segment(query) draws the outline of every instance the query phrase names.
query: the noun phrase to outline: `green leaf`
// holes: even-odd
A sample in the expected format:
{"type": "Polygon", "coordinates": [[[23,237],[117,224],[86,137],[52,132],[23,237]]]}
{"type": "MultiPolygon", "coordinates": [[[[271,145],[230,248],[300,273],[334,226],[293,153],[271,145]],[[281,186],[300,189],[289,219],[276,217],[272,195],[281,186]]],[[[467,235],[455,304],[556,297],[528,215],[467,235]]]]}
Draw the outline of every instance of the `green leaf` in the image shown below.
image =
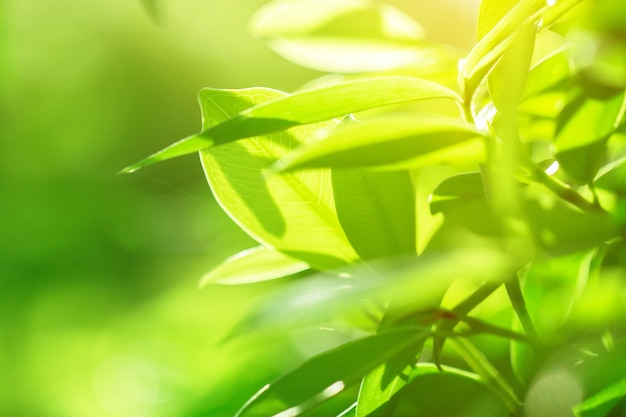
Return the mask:
{"type": "MultiPolygon", "coordinates": [[[[366,375],[362,380],[359,392],[356,410],[356,417],[364,417],[384,406],[409,380],[409,375],[415,375],[415,365],[424,347],[424,343],[419,343],[408,347],[366,375]]],[[[396,327],[421,325],[430,318],[431,311],[439,307],[442,298],[431,299],[431,310],[423,307],[417,309],[413,306],[402,306],[398,309],[397,301],[391,300],[379,325],[377,332],[383,332],[396,327]]]]}
{"type": "Polygon", "coordinates": [[[551,207],[546,207],[536,201],[528,200],[522,202],[523,210],[537,245],[552,255],[558,255],[587,249],[599,244],[615,236],[618,230],[617,222],[607,213],[600,212],[594,213],[584,213],[561,201],[555,201],[551,207]]]}
{"type": "Polygon", "coordinates": [[[575,417],[620,417],[624,414],[614,413],[616,414],[610,414],[612,410],[619,406],[623,409],[626,405],[624,399],[624,394],[626,391],[626,378],[610,385],[594,395],[591,396],[574,408],[575,417]]]}
{"type": "Polygon", "coordinates": [[[281,171],[320,167],[344,168],[373,167],[388,169],[402,169],[436,165],[444,162],[455,163],[476,162],[482,160],[484,151],[480,135],[473,127],[459,119],[438,115],[417,113],[410,115],[396,115],[374,118],[363,122],[347,123],[332,131],[322,140],[301,149],[279,162],[276,166],[281,171]]]}
{"type": "Polygon", "coordinates": [[[526,80],[524,92],[524,98],[528,99],[536,95],[552,88],[561,86],[564,82],[571,74],[569,62],[569,52],[563,49],[559,49],[549,56],[539,62],[532,67],[529,72],[526,80]]]}
{"type": "MultiPolygon", "coordinates": [[[[435,366],[428,364],[418,366],[410,382],[394,397],[392,410],[387,410],[386,416],[401,417],[416,417],[447,416],[469,417],[498,416],[508,415],[507,408],[502,401],[471,373],[445,367],[443,372],[439,372],[435,366]]],[[[378,412],[372,415],[378,417],[378,412]]]]}
{"type": "MultiPolygon", "coordinates": [[[[356,261],[358,257],[347,240],[336,215],[330,175],[328,171],[315,171],[281,174],[266,174],[265,170],[276,160],[289,154],[297,147],[311,140],[312,135],[320,126],[306,126],[271,135],[256,137],[227,144],[201,152],[201,161],[211,188],[218,202],[230,217],[247,233],[262,244],[306,262],[314,268],[323,269],[337,267],[356,261]]],[[[200,95],[205,130],[210,128],[254,105],[285,97],[284,93],[273,90],[257,88],[241,90],[203,90],[200,95]]]]}
{"type": "Polygon", "coordinates": [[[408,380],[406,371],[415,365],[417,358],[423,347],[423,343],[418,343],[405,349],[392,358],[386,363],[378,367],[363,378],[359,393],[356,411],[356,417],[364,417],[387,404],[395,394],[404,387],[408,380]]]}
{"type": "Polygon", "coordinates": [[[483,181],[482,176],[480,172],[471,172],[454,175],[446,179],[437,186],[429,198],[430,202],[430,209],[433,214],[450,211],[463,207],[470,201],[485,200],[483,181]]]}
{"type": "Polygon", "coordinates": [[[386,172],[368,172],[361,170],[333,170],[332,181],[338,218],[351,244],[362,259],[371,259],[403,254],[414,254],[416,250],[416,217],[414,188],[408,171],[386,172]]]}
{"type": "Polygon", "coordinates": [[[231,256],[201,279],[200,288],[210,283],[233,285],[259,282],[289,276],[307,270],[309,267],[305,262],[292,258],[272,249],[260,246],[254,248],[248,249],[231,256]]]}
{"type": "Polygon", "coordinates": [[[477,28],[477,34],[479,40],[485,36],[488,32],[492,30],[495,25],[510,11],[512,7],[516,5],[521,0],[482,0],[480,4],[477,28]]]}
{"type": "Polygon", "coordinates": [[[353,73],[386,70],[413,65],[424,67],[437,64],[441,55],[448,55],[442,47],[424,41],[424,29],[410,17],[389,4],[378,4],[365,0],[306,0],[290,1],[280,0],[269,3],[257,12],[251,21],[251,30],[254,35],[263,39],[275,52],[294,63],[325,72],[353,73]]]}
{"type": "Polygon", "coordinates": [[[500,60],[493,68],[488,77],[488,83],[490,96],[494,105],[499,112],[505,116],[509,116],[515,113],[518,106],[522,99],[525,84],[532,56],[536,33],[535,24],[526,24],[519,32],[500,60]]]}
{"type": "Polygon", "coordinates": [[[625,95],[623,90],[609,89],[586,84],[582,90],[576,92],[558,117],[554,143],[556,151],[555,156],[563,170],[575,180],[581,183],[590,183],[600,167],[606,152],[606,141],[615,131],[623,116],[625,95]]]}
{"type": "Polygon", "coordinates": [[[584,0],[563,0],[555,2],[551,5],[544,0],[521,0],[501,19],[497,23],[487,34],[482,37],[468,55],[461,68],[461,75],[464,86],[464,96],[466,100],[471,99],[479,84],[492,67],[496,63],[515,41],[521,28],[538,23],[545,27],[559,20],[565,12],[584,0]]]}
{"type": "Polygon", "coordinates": [[[345,389],[358,383],[362,376],[400,351],[427,338],[430,333],[420,328],[410,328],[406,329],[397,329],[351,342],[312,358],[296,369],[264,387],[258,392],[239,410],[236,417],[268,416],[283,413],[294,417],[338,394],[345,389]]]}
{"type": "Polygon", "coordinates": [[[583,392],[590,398],[615,384],[620,383],[624,378],[624,369],[626,369],[626,344],[624,338],[617,343],[614,351],[610,353],[604,353],[595,357],[588,357],[577,366],[571,368],[582,384],[583,392]]]}
{"type": "Polygon", "coordinates": [[[233,331],[230,338],[262,331],[274,333],[280,329],[326,323],[331,319],[357,317],[362,317],[364,300],[373,300],[379,303],[392,299],[395,308],[399,311],[411,311],[428,310],[439,305],[439,301],[453,280],[478,280],[482,282],[499,282],[512,273],[511,260],[499,251],[488,246],[490,242],[484,242],[483,247],[470,247],[454,248],[448,251],[434,251],[414,257],[382,259],[343,268],[340,277],[321,274],[314,275],[290,282],[259,307],[251,311],[233,331]]]}
{"type": "MultiPolygon", "coordinates": [[[[464,81],[466,99],[471,98],[467,95],[472,95],[482,79],[497,61],[506,51],[515,40],[519,30],[539,19],[543,10],[547,7],[545,0],[521,0],[511,8],[475,46],[468,55],[461,68],[461,75],[464,81]]],[[[483,13],[487,14],[488,7],[483,13]]]]}
{"type": "MultiPolygon", "coordinates": [[[[352,113],[389,105],[438,98],[446,98],[460,101],[459,96],[453,91],[435,82],[409,77],[377,77],[351,81],[298,92],[290,96],[276,91],[271,93],[274,100],[247,107],[237,112],[228,112],[229,117],[220,119],[221,124],[211,123],[210,129],[205,122],[203,132],[181,140],[137,163],[123,169],[120,173],[130,173],[148,165],[240,139],[262,135],[288,129],[295,126],[320,122],[352,113]]],[[[200,92],[201,99],[209,92],[214,97],[219,97],[220,93],[227,97],[238,90],[224,90],[206,89],[200,92]]],[[[267,88],[265,95],[271,94],[267,88]]]]}

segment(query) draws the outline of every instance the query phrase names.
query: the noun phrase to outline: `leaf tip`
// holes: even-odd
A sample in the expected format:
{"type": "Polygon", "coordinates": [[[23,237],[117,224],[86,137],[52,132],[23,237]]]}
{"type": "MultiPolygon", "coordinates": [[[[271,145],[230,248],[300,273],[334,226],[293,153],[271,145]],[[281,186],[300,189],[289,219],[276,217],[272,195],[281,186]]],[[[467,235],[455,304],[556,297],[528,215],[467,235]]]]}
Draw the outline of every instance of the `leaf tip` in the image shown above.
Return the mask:
{"type": "Polygon", "coordinates": [[[129,174],[133,173],[137,171],[142,167],[137,164],[133,164],[133,165],[128,166],[117,172],[116,175],[122,175],[129,174]]]}

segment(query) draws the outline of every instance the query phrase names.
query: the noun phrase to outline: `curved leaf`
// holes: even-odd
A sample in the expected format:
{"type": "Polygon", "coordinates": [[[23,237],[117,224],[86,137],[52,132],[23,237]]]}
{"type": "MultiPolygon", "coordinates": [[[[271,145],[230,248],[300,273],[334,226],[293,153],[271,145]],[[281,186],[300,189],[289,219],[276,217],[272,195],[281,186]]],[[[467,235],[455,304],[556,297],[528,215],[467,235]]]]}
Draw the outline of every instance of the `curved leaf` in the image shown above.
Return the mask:
{"type": "MultiPolygon", "coordinates": [[[[393,405],[393,414],[384,414],[396,417],[416,417],[447,416],[469,417],[500,416],[509,415],[507,408],[503,401],[492,392],[471,373],[448,368],[442,372],[438,371],[434,366],[430,364],[426,366],[418,366],[409,383],[392,399],[393,405]]],[[[372,415],[378,417],[378,412],[372,415]]]]}
{"type": "MultiPolygon", "coordinates": [[[[377,77],[351,81],[298,92],[290,96],[275,90],[264,89],[266,95],[270,93],[275,100],[264,100],[257,105],[252,105],[236,112],[229,112],[227,118],[222,118],[220,124],[214,123],[209,127],[203,125],[203,132],[181,140],[137,163],[124,169],[119,173],[131,173],[145,166],[155,163],[240,139],[262,135],[285,130],[295,126],[309,124],[343,116],[347,114],[389,105],[436,98],[461,99],[455,92],[435,82],[409,77],[377,77]]],[[[225,97],[237,90],[220,90],[225,97]]],[[[214,92],[219,90],[206,89],[201,92],[214,92]]],[[[219,97],[219,93],[214,93],[212,97],[219,97]]]]}
{"type": "MultiPolygon", "coordinates": [[[[470,52],[465,60],[461,69],[461,74],[465,82],[467,92],[473,92],[487,72],[502,55],[514,41],[519,28],[526,26],[539,18],[543,10],[547,7],[545,0],[521,0],[510,9],[480,40],[470,52]]],[[[480,12],[486,14],[490,7],[485,6],[485,10],[480,12]]],[[[489,25],[485,24],[484,29],[489,25]]]]}
{"type": "Polygon", "coordinates": [[[433,214],[449,211],[465,206],[468,202],[478,200],[484,200],[485,196],[482,176],[480,172],[471,172],[454,175],[441,182],[435,189],[429,198],[430,204],[430,209],[433,214]]]}
{"type": "Polygon", "coordinates": [[[342,168],[375,167],[396,169],[432,165],[448,161],[453,162],[480,161],[483,156],[483,147],[479,138],[480,134],[471,126],[458,119],[433,114],[416,114],[408,116],[389,116],[377,118],[364,122],[346,124],[334,130],[322,140],[305,147],[283,159],[275,166],[281,171],[306,168],[325,167],[342,168]]]}
{"type": "Polygon", "coordinates": [[[479,40],[492,30],[495,25],[510,11],[512,7],[516,5],[521,0],[482,0],[480,4],[478,17],[477,30],[477,35],[479,40]]]}
{"type": "Polygon", "coordinates": [[[253,34],[264,39],[271,49],[288,60],[303,66],[327,72],[339,72],[348,73],[387,70],[410,65],[418,65],[422,67],[438,63],[439,54],[444,53],[443,48],[424,42],[424,29],[411,18],[391,5],[379,4],[365,0],[306,0],[290,1],[280,0],[269,3],[257,12],[251,23],[251,30],[253,34]]]}
{"type": "Polygon", "coordinates": [[[261,246],[242,251],[230,257],[207,274],[201,279],[200,288],[210,283],[233,285],[260,282],[288,276],[307,270],[310,267],[306,263],[283,254],[275,250],[261,246]]]}
{"type": "MultiPolygon", "coordinates": [[[[285,156],[307,141],[318,126],[307,126],[276,134],[251,138],[227,144],[201,152],[201,161],[211,188],[219,204],[241,228],[262,244],[304,261],[315,268],[327,269],[355,262],[358,258],[344,234],[335,211],[330,172],[321,170],[289,174],[265,175],[264,171],[277,159],[285,156]]],[[[256,104],[267,102],[286,95],[274,90],[257,88],[241,90],[203,90],[200,95],[204,124],[204,128],[210,128],[256,104]]]]}
{"type": "Polygon", "coordinates": [[[556,157],[561,167],[565,171],[574,179],[582,183],[587,183],[591,182],[599,169],[606,150],[606,141],[615,131],[618,126],[624,111],[625,95],[624,90],[610,89],[587,85],[581,90],[575,93],[558,117],[554,143],[556,150],[556,157]]]}
{"type": "Polygon", "coordinates": [[[236,417],[282,415],[297,416],[359,382],[362,376],[400,351],[427,338],[430,334],[427,329],[416,327],[402,329],[397,329],[351,342],[312,358],[296,369],[264,387],[256,394],[239,410],[236,417]]]}
{"type": "Polygon", "coordinates": [[[464,81],[466,101],[469,95],[473,94],[484,77],[515,40],[521,27],[536,24],[545,27],[559,20],[562,14],[584,0],[564,0],[553,2],[548,2],[544,0],[520,0],[493,27],[489,32],[484,35],[468,55],[461,68],[461,75],[464,81]]]}

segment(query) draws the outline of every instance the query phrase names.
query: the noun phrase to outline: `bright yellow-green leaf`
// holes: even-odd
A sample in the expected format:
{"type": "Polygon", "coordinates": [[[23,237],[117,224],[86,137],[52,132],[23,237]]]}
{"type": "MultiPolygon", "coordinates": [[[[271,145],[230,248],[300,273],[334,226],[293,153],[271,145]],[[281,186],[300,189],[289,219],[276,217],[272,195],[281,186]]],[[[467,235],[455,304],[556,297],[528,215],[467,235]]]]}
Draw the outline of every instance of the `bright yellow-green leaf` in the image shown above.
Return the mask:
{"type": "Polygon", "coordinates": [[[480,4],[477,28],[477,35],[479,40],[482,38],[509,12],[511,8],[517,4],[520,0],[482,0],[480,4]]]}
{"type": "MultiPolygon", "coordinates": [[[[202,151],[201,160],[210,186],[218,202],[240,227],[261,243],[309,263],[312,267],[326,269],[354,262],[358,257],[347,240],[339,222],[335,211],[330,172],[320,170],[294,173],[274,174],[265,172],[272,163],[289,154],[298,146],[311,141],[311,136],[319,126],[306,126],[275,134],[250,138],[202,151]]],[[[257,88],[241,90],[202,90],[200,97],[205,129],[209,129],[254,105],[285,97],[284,93],[273,90],[257,88]]]]}
{"type": "Polygon", "coordinates": [[[445,49],[424,41],[424,30],[417,22],[393,6],[364,0],[300,0],[294,1],[278,0],[268,4],[257,12],[251,23],[251,30],[254,35],[263,38],[270,47],[281,56],[300,65],[327,72],[342,72],[347,73],[386,70],[410,65],[425,66],[436,64],[441,54],[445,54],[445,49]]]}
{"type": "Polygon", "coordinates": [[[528,24],[520,30],[514,41],[490,73],[488,77],[489,92],[495,108],[502,114],[506,116],[514,114],[523,96],[525,82],[527,77],[532,55],[535,39],[536,29],[533,25],[528,24]]]}
{"type": "Polygon", "coordinates": [[[563,14],[583,0],[563,0],[552,2],[544,0],[520,0],[503,18],[499,20],[491,30],[485,35],[480,40],[470,52],[460,67],[464,88],[464,96],[466,100],[471,99],[481,81],[493,66],[512,45],[521,28],[535,24],[539,27],[546,27],[560,19],[563,14]]]}
{"type": "Polygon", "coordinates": [[[599,168],[606,151],[606,141],[616,130],[623,116],[626,96],[624,90],[617,90],[603,87],[587,85],[584,89],[573,94],[570,100],[558,117],[554,143],[556,150],[556,157],[562,167],[572,178],[581,183],[587,183],[593,180],[599,168]]]}
{"type": "Polygon", "coordinates": [[[254,283],[289,276],[308,269],[310,267],[306,263],[283,254],[275,250],[261,246],[248,249],[231,256],[203,277],[200,283],[200,288],[211,283],[232,285],[254,283]]]}
{"type": "Polygon", "coordinates": [[[481,161],[483,154],[483,146],[480,136],[473,127],[459,119],[430,114],[416,114],[412,115],[383,116],[362,122],[350,123],[333,130],[323,140],[304,147],[280,161],[276,167],[282,170],[289,170],[319,167],[347,168],[364,167],[373,167],[389,169],[404,169],[408,167],[435,165],[443,162],[460,163],[481,161]]]}
{"type": "MultiPolygon", "coordinates": [[[[459,96],[453,91],[435,82],[409,77],[373,77],[301,91],[292,95],[278,92],[272,96],[275,100],[270,101],[262,100],[260,104],[245,108],[237,113],[229,112],[229,117],[220,119],[220,123],[211,123],[208,129],[206,122],[203,128],[203,132],[181,140],[139,162],[124,169],[121,173],[130,173],[148,165],[240,139],[286,130],[295,126],[309,124],[343,116],[347,114],[389,105],[436,98],[446,98],[460,101],[459,96]]],[[[228,96],[232,90],[222,90],[224,96],[228,96]]],[[[216,92],[213,97],[220,97],[216,92]]],[[[205,91],[217,91],[211,89],[205,91]]]]}

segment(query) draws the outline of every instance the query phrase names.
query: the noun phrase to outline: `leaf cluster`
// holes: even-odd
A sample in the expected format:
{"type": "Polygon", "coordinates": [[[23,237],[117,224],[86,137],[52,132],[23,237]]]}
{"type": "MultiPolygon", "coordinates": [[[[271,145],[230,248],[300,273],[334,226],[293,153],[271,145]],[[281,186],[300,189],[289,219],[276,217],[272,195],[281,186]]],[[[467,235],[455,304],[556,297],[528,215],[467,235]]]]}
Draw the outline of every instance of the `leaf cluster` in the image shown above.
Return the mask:
{"type": "Polygon", "coordinates": [[[341,326],[359,330],[359,337],[310,358],[301,366],[262,388],[238,411],[238,417],[315,415],[364,416],[508,415],[523,416],[618,416],[626,412],[626,244],[626,31],[626,7],[618,0],[482,0],[479,11],[476,46],[467,54],[429,40],[420,24],[393,6],[361,0],[273,0],[252,19],[251,30],[280,55],[302,65],[331,73],[290,94],[266,88],[231,90],[205,88],[198,94],[203,117],[202,130],[122,171],[130,172],[159,161],[198,151],[211,190],[225,212],[260,245],[230,257],[203,278],[202,285],[243,284],[282,278],[285,286],[236,329],[235,335],[308,326],[341,326]]]}

